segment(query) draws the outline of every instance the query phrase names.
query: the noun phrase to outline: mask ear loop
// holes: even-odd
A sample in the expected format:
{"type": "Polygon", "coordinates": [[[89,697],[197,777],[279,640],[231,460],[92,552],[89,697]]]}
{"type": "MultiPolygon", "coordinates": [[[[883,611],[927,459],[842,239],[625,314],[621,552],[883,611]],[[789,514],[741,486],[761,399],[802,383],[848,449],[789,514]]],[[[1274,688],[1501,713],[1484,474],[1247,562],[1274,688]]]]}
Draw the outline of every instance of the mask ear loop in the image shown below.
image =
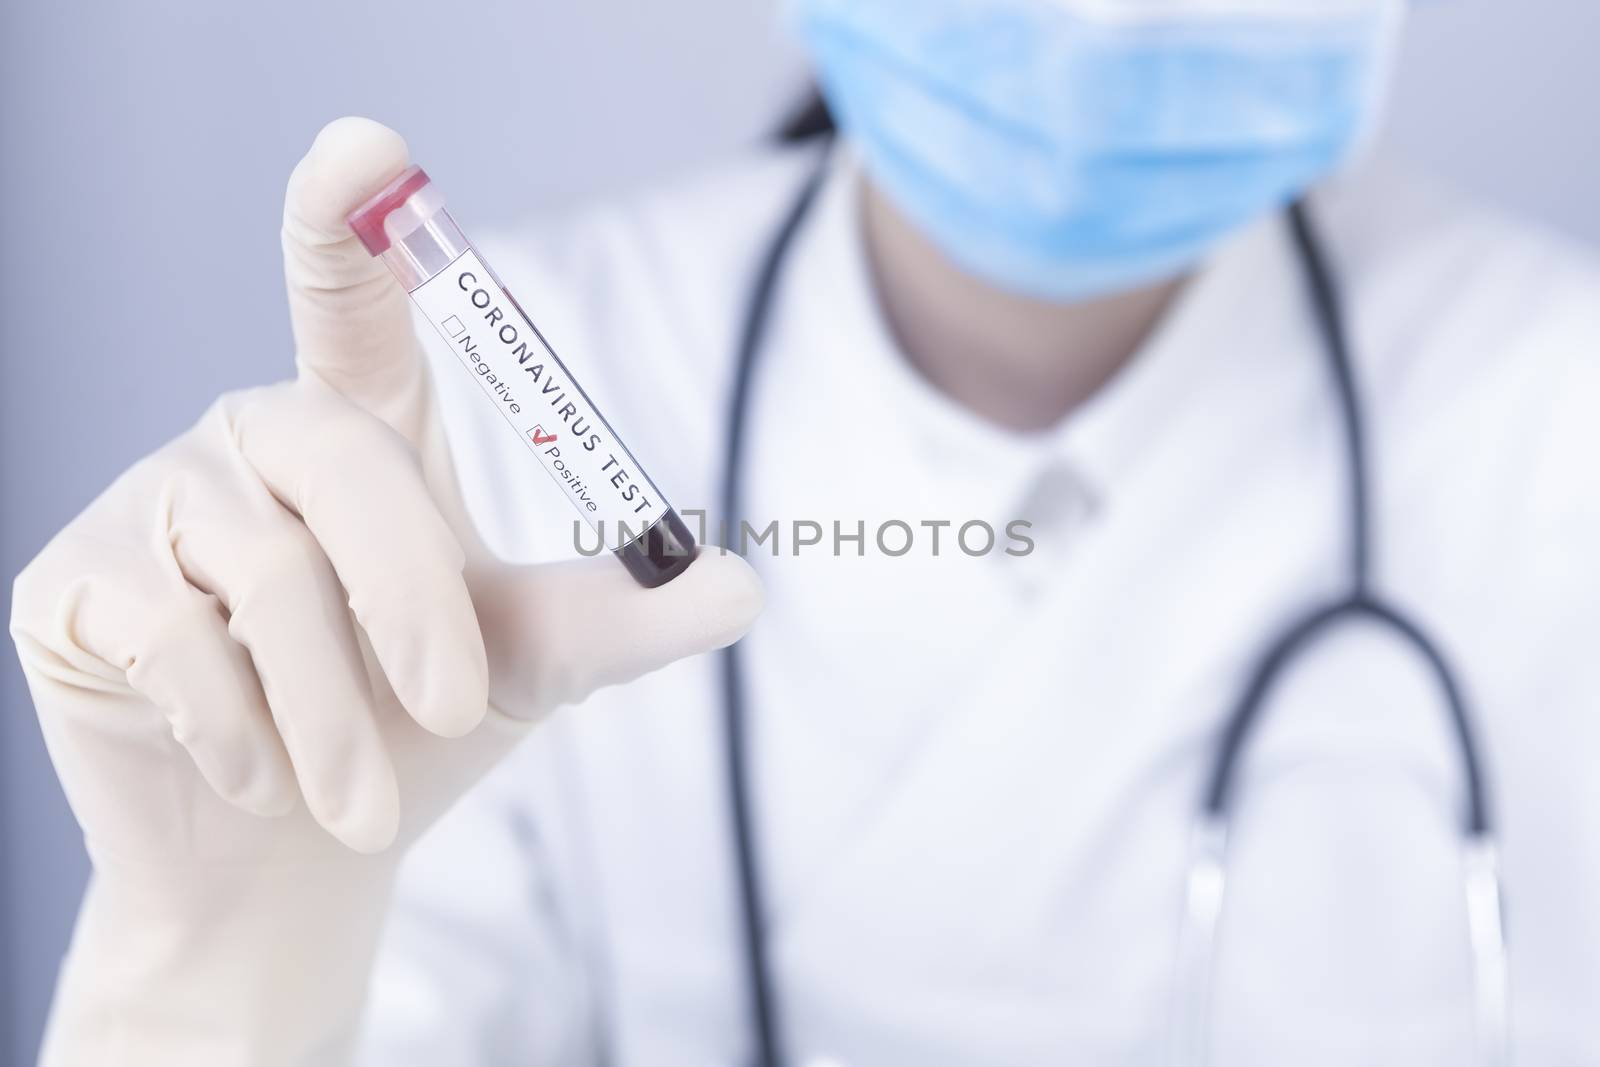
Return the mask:
{"type": "Polygon", "coordinates": [[[1372,66],[1365,83],[1365,98],[1360,105],[1362,118],[1354,139],[1337,168],[1338,173],[1349,171],[1369,156],[1378,143],[1383,125],[1384,106],[1393,89],[1408,13],[1406,0],[1376,0],[1371,5],[1376,9],[1368,14],[1373,24],[1367,31],[1373,35],[1373,45],[1366,61],[1372,66]]]}
{"type": "Polygon", "coordinates": [[[1358,617],[1379,623],[1399,637],[1427,663],[1438,684],[1456,740],[1465,788],[1463,874],[1474,974],[1474,993],[1481,1064],[1500,1065],[1509,1062],[1509,988],[1498,862],[1478,745],[1464,692],[1444,654],[1418,623],[1371,591],[1371,524],[1368,461],[1360,402],[1333,276],[1303,201],[1290,207],[1289,220],[1334,381],[1345,441],[1348,473],[1349,592],[1307,614],[1271,642],[1224,727],[1194,835],[1179,948],[1173,1016],[1172,1064],[1206,1063],[1216,944],[1226,887],[1225,857],[1230,804],[1242,753],[1277,679],[1321,638],[1341,623],[1358,617]]]}

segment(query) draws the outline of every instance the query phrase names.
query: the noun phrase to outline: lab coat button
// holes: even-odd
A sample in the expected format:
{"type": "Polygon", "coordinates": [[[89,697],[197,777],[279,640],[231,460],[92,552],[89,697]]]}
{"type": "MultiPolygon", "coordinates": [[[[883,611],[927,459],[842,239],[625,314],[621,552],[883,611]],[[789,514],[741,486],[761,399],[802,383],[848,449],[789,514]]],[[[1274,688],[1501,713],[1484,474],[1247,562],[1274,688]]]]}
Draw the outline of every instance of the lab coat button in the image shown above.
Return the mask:
{"type": "MultiPolygon", "coordinates": [[[[1011,585],[1013,593],[1024,603],[1035,601],[1054,583],[1069,560],[1080,530],[1096,514],[1095,494],[1074,467],[1059,459],[1047,465],[1033,478],[1015,506],[1013,518],[1026,522],[1019,529],[1026,538],[1026,547],[1022,554],[996,553],[992,557],[1011,585]]],[[[1023,545],[1021,541],[1010,540],[1002,542],[1009,547],[1023,545]]],[[[1008,523],[1006,534],[1014,538],[1016,534],[1008,523]]]]}

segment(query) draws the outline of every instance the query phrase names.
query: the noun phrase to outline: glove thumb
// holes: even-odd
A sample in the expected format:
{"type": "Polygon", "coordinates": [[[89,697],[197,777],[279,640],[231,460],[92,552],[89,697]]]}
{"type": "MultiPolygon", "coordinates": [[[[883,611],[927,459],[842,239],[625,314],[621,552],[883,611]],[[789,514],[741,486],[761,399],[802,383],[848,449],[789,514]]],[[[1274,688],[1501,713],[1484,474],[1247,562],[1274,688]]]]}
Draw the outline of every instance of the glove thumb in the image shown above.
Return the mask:
{"type": "Polygon", "coordinates": [[[706,547],[686,571],[661,588],[642,589],[613,558],[592,558],[523,567],[493,567],[469,571],[468,580],[486,641],[491,681],[490,704],[514,716],[540,714],[559,705],[580,701],[596,689],[632,680],[681,658],[728,646],[747,632],[764,604],[760,580],[743,558],[706,547]]]}

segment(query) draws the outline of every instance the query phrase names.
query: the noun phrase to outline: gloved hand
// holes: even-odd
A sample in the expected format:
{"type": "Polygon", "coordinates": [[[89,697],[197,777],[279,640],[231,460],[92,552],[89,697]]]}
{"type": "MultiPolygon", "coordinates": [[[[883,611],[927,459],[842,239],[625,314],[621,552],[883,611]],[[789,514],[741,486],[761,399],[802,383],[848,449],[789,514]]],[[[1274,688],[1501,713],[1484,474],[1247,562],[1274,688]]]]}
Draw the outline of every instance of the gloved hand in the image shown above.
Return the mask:
{"type": "Polygon", "coordinates": [[[95,870],[56,995],[43,1063],[218,1067],[338,1063],[348,1059],[378,933],[401,850],[554,706],[739,638],[760,608],[759,582],[739,557],[707,552],[671,584],[646,592],[610,557],[526,568],[499,564],[483,549],[463,509],[405,294],[344,226],[345,213],[401,171],[408,153],[398,134],[362,119],[327,126],[289,179],[283,244],[299,371],[297,381],[224,396],[193,429],[132,468],[53,541],[16,580],[12,626],[52,758],[84,834],[95,870]]]}

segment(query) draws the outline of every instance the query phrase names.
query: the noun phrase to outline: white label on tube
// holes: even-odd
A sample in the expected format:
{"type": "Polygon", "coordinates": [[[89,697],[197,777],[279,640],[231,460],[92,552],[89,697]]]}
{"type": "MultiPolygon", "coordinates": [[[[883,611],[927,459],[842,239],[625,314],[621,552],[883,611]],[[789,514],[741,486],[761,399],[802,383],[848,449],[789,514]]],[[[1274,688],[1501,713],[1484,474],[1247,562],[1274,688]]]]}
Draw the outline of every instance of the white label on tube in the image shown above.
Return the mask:
{"type": "Polygon", "coordinates": [[[473,251],[469,250],[409,294],[451,350],[459,366],[477,380],[487,405],[491,405],[523,446],[535,457],[612,551],[638,536],[666,512],[667,503],[523,313],[473,251]]]}

